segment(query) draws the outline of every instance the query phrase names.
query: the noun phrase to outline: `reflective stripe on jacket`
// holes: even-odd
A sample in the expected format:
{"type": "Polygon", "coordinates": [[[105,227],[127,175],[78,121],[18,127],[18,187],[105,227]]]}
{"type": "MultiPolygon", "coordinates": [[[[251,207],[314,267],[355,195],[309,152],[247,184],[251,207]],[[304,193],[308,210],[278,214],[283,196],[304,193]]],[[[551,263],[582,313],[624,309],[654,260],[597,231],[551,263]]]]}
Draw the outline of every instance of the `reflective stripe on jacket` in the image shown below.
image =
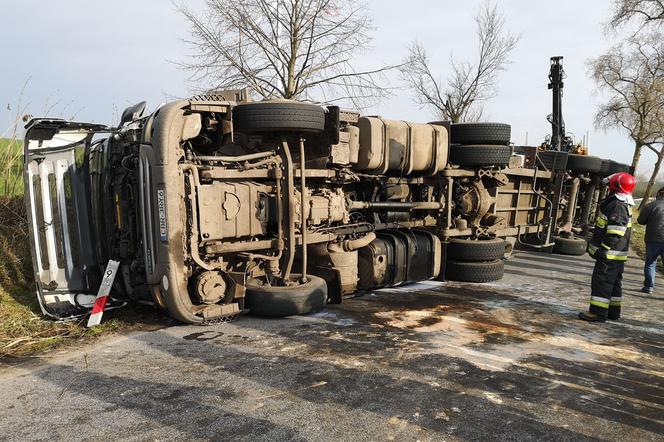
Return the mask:
{"type": "Polygon", "coordinates": [[[628,203],[618,199],[615,195],[611,195],[604,200],[600,205],[600,210],[596,223],[592,238],[588,246],[588,252],[592,257],[600,247],[605,249],[607,259],[618,261],[626,261],[628,256],[629,246],[632,228],[632,207],[628,203]]]}

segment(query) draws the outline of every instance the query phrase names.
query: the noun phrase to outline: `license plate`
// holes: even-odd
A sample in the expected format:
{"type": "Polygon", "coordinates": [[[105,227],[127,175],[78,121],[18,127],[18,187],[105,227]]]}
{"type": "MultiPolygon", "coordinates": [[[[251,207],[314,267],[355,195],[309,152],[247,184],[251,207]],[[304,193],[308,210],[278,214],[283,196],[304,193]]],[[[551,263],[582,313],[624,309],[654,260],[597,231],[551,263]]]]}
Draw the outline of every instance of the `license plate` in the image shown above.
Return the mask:
{"type": "Polygon", "coordinates": [[[158,188],[157,191],[158,215],[159,223],[159,230],[160,238],[162,242],[167,242],[168,238],[167,216],[166,211],[166,192],[164,188],[158,188]]]}

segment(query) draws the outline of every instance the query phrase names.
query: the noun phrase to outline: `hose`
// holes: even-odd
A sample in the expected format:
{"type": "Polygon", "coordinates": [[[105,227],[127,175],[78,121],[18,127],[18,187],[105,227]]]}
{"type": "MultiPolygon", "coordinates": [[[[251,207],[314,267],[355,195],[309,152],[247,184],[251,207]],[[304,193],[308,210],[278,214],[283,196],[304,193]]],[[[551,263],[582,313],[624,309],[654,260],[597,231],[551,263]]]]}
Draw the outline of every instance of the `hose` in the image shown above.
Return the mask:
{"type": "Polygon", "coordinates": [[[307,215],[306,211],[307,205],[307,194],[305,174],[305,158],[304,139],[300,138],[299,142],[300,158],[300,176],[301,198],[301,230],[302,264],[301,279],[303,283],[307,283],[307,278],[306,274],[307,268],[307,215]]]}
{"type": "Polygon", "coordinates": [[[366,246],[372,242],[376,238],[376,234],[374,232],[370,232],[361,238],[356,239],[352,240],[345,240],[339,243],[332,243],[328,244],[328,252],[333,253],[350,252],[361,248],[366,246]]]}

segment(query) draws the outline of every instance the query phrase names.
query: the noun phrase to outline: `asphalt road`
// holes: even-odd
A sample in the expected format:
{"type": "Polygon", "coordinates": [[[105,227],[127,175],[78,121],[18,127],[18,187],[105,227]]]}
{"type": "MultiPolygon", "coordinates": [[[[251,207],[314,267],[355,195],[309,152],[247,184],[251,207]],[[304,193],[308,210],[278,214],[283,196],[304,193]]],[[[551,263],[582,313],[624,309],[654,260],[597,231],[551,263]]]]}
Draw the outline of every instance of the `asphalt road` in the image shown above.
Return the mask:
{"type": "Polygon", "coordinates": [[[208,327],[181,326],[109,339],[55,356],[30,367],[13,367],[0,370],[0,440],[31,440],[343,440],[664,440],[664,290],[649,296],[637,293],[642,279],[639,260],[633,259],[625,278],[625,318],[617,323],[588,324],[575,319],[577,311],[588,307],[590,259],[518,252],[508,263],[505,279],[493,284],[427,283],[367,294],[311,316],[277,320],[243,317],[232,323],[208,327]]]}

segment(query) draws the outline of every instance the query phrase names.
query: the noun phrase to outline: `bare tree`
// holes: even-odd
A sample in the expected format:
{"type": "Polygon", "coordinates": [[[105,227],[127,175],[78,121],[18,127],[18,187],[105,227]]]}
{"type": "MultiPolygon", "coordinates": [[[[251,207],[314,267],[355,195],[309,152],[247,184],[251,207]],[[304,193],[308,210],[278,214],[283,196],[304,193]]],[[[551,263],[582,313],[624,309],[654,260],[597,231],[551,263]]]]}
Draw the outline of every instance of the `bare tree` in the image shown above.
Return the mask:
{"type": "Polygon", "coordinates": [[[450,55],[451,73],[445,81],[431,69],[431,62],[424,47],[418,42],[412,42],[408,55],[400,69],[402,77],[415,94],[416,101],[423,107],[431,108],[442,119],[448,119],[455,122],[477,120],[482,117],[484,103],[497,94],[496,82],[499,74],[509,62],[509,55],[518,43],[520,36],[506,32],[504,18],[496,6],[486,2],[475,17],[478,42],[478,62],[458,62],[450,55]]]}
{"type": "Polygon", "coordinates": [[[602,89],[610,91],[610,101],[601,107],[596,116],[596,122],[605,127],[621,127],[627,130],[635,144],[632,166],[636,169],[644,146],[653,151],[657,157],[654,169],[646,187],[641,207],[648,201],[658,177],[664,158],[664,78],[664,46],[661,33],[664,29],[664,0],[614,0],[612,13],[606,29],[615,31],[629,24],[638,24],[636,31],[622,44],[592,62],[591,69],[593,76],[602,89]],[[611,66],[602,68],[600,63],[611,62],[611,66]],[[663,144],[658,151],[655,144],[663,144]]]}
{"type": "Polygon", "coordinates": [[[372,20],[366,13],[366,1],[344,0],[207,0],[205,13],[198,15],[182,5],[178,7],[191,26],[191,45],[193,53],[190,61],[182,64],[191,74],[191,79],[205,89],[229,89],[249,87],[262,98],[309,99],[317,98],[330,102],[344,100],[360,107],[374,102],[389,95],[389,89],[384,87],[382,74],[395,66],[383,66],[368,70],[356,69],[353,62],[355,57],[367,49],[371,40],[372,20]]]}
{"type": "Polygon", "coordinates": [[[635,144],[632,165],[636,170],[644,146],[650,147],[664,140],[663,110],[664,84],[664,43],[661,34],[654,33],[631,38],[612,48],[604,54],[590,62],[590,74],[597,84],[600,91],[605,92],[608,96],[608,101],[600,105],[595,116],[595,122],[598,127],[606,129],[617,128],[625,130],[635,144]]]}
{"type": "MultiPolygon", "coordinates": [[[[658,151],[654,146],[654,144],[646,146],[653,152],[654,152],[657,158],[655,165],[645,189],[642,201],[639,207],[639,210],[643,208],[653,193],[653,190],[659,178],[661,169],[664,162],[664,137],[659,141],[660,147],[658,151]]],[[[659,84],[660,90],[659,101],[660,99],[659,107],[660,111],[657,115],[658,121],[657,123],[664,133],[664,78],[660,78],[660,82],[659,84]]]]}
{"type": "Polygon", "coordinates": [[[608,23],[608,27],[614,30],[630,22],[635,22],[639,24],[639,30],[651,25],[660,27],[664,25],[664,0],[614,0],[613,5],[613,13],[608,23]]]}

